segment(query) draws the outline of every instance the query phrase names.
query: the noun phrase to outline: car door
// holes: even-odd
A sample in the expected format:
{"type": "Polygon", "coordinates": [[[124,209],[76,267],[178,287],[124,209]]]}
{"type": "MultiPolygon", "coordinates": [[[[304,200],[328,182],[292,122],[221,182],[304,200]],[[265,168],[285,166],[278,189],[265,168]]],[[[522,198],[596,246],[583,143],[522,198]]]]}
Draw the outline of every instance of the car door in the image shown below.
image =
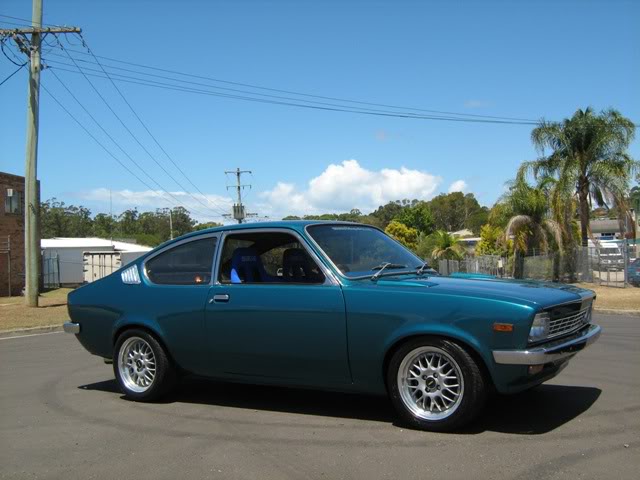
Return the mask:
{"type": "Polygon", "coordinates": [[[187,238],[169,245],[146,259],[143,265],[145,288],[140,291],[140,298],[136,299],[141,320],[155,322],[171,354],[179,365],[186,370],[196,373],[204,373],[203,365],[206,359],[203,353],[204,321],[205,307],[212,281],[213,260],[220,233],[210,233],[187,238]]]}
{"type": "Polygon", "coordinates": [[[205,325],[211,370],[219,374],[278,379],[287,383],[313,385],[345,384],[351,382],[348,360],[345,307],[341,287],[330,272],[319,261],[299,234],[285,229],[263,229],[225,234],[217,263],[216,279],[210,290],[205,312],[205,325]],[[256,267],[256,275],[264,278],[231,283],[228,263],[234,252],[240,252],[251,258],[251,248],[264,248],[265,244],[280,244],[284,239],[274,239],[273,235],[288,235],[296,249],[284,250],[283,255],[292,250],[305,255],[313,262],[314,278],[285,278],[282,267],[277,264],[280,253],[285,247],[276,247],[261,254],[272,259],[271,271],[267,272],[263,266],[256,267]]]}

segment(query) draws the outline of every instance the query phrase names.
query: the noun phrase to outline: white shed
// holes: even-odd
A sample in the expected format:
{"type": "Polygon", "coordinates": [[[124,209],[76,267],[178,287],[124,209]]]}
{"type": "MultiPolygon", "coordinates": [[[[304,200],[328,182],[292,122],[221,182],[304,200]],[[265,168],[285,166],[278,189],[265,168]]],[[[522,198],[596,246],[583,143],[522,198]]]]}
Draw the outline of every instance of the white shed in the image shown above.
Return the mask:
{"type": "MultiPolygon", "coordinates": [[[[93,237],[87,238],[63,238],[58,237],[51,239],[41,239],[41,246],[43,257],[43,277],[45,282],[54,283],[64,286],[80,285],[86,281],[85,274],[86,265],[85,253],[90,252],[94,253],[101,252],[117,252],[120,264],[124,266],[152,249],[151,247],[125,242],[115,241],[93,237]]],[[[100,278],[94,276],[93,279],[100,278]]]]}

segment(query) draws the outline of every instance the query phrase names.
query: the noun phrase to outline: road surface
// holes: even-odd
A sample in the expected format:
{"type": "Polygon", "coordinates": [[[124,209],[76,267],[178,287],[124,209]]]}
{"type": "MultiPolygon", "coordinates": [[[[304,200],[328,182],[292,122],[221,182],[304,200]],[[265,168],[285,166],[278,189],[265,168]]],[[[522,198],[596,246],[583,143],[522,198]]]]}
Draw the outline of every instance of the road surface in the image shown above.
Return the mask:
{"type": "Polygon", "coordinates": [[[637,478],[640,462],[640,317],[595,315],[595,321],[605,328],[598,343],[576,357],[557,379],[526,394],[492,399],[481,420],[462,433],[440,434],[412,431],[397,425],[388,400],[374,397],[225,384],[196,379],[185,380],[179,390],[163,403],[140,404],[124,400],[116,388],[111,367],[85,352],[73,336],[62,333],[0,340],[0,443],[0,478],[121,479],[177,478],[182,479],[346,479],[533,478],[537,479],[584,478],[637,478]]]}

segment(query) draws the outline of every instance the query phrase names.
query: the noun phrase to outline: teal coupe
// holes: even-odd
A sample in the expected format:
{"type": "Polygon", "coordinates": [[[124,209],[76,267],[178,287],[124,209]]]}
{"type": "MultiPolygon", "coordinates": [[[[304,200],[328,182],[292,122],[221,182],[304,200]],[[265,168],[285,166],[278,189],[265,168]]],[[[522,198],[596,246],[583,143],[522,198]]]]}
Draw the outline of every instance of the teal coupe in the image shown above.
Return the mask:
{"type": "Polygon", "coordinates": [[[576,354],[599,338],[600,327],[591,323],[594,292],[570,286],[479,277],[461,278],[440,276],[421,259],[377,228],[354,223],[286,221],[227,226],[196,232],[168,242],[107,277],[69,293],[68,306],[71,321],[63,326],[91,353],[112,362],[118,385],[129,399],[152,402],[168,391],[182,374],[193,374],[229,381],[388,395],[403,422],[414,427],[435,431],[450,431],[476,418],[491,391],[506,394],[526,390],[556,376],[576,354]]]}

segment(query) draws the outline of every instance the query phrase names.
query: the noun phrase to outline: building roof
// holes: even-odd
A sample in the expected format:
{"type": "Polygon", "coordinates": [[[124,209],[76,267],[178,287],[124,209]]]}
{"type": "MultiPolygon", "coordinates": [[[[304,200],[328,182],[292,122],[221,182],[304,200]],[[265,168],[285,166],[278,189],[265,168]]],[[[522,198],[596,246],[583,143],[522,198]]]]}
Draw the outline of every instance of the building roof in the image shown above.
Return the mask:
{"type": "Polygon", "coordinates": [[[593,233],[610,233],[614,232],[616,233],[620,232],[620,228],[619,223],[617,219],[595,219],[590,221],[590,228],[593,233]]]}
{"type": "Polygon", "coordinates": [[[94,237],[80,238],[57,237],[50,239],[41,239],[41,248],[81,248],[85,249],[111,247],[117,251],[144,252],[152,250],[152,248],[147,246],[124,242],[116,241],[94,237]]]}

